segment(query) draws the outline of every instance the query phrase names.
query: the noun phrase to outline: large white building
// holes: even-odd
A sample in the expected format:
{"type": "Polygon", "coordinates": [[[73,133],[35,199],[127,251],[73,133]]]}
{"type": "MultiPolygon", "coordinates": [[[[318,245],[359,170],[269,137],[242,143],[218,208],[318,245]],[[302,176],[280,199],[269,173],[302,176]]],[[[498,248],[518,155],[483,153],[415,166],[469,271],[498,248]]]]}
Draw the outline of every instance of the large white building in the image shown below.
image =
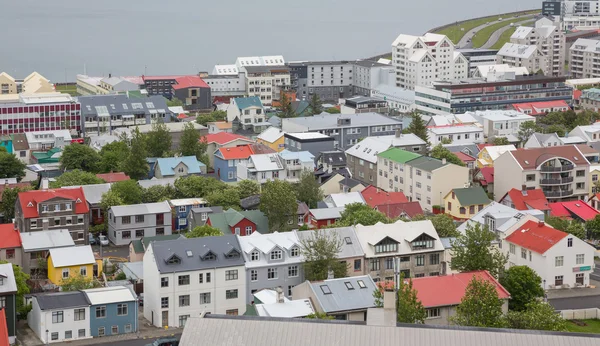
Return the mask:
{"type": "Polygon", "coordinates": [[[488,110],[484,111],[480,111],[466,112],[473,116],[483,127],[484,135],[489,138],[498,137],[505,137],[511,135],[517,137],[521,124],[527,121],[535,121],[535,117],[513,110],[488,110]]]}
{"type": "Polygon", "coordinates": [[[443,142],[443,140],[449,140],[453,144],[461,144],[484,143],[484,129],[478,124],[450,124],[452,125],[432,126],[427,127],[429,141],[433,147],[443,142]]]}
{"type": "Polygon", "coordinates": [[[549,75],[548,62],[548,57],[535,45],[511,43],[505,43],[501,49],[498,52],[496,56],[496,64],[506,64],[513,67],[525,67],[532,73],[536,73],[541,70],[545,75],[549,75]]]}
{"type": "Polygon", "coordinates": [[[572,78],[596,78],[600,77],[600,67],[596,62],[600,57],[600,40],[579,38],[575,41],[570,48],[569,53],[569,71],[572,78]]]}
{"type": "Polygon", "coordinates": [[[416,86],[430,86],[434,81],[447,80],[459,80],[467,78],[469,69],[467,60],[462,54],[455,51],[454,44],[444,35],[428,33],[423,36],[404,35],[400,34],[392,44],[392,52],[393,58],[392,63],[396,71],[396,85],[403,88],[414,90],[416,86]]]}
{"type": "MultiPolygon", "coordinates": [[[[521,26],[516,29],[510,39],[512,43],[535,46],[546,56],[547,60],[546,70],[543,72],[547,75],[560,76],[565,74],[564,68],[565,62],[565,35],[559,26],[555,25],[552,21],[547,18],[543,18],[535,22],[534,27],[521,26]]],[[[530,71],[534,73],[537,71],[530,71]]]]}

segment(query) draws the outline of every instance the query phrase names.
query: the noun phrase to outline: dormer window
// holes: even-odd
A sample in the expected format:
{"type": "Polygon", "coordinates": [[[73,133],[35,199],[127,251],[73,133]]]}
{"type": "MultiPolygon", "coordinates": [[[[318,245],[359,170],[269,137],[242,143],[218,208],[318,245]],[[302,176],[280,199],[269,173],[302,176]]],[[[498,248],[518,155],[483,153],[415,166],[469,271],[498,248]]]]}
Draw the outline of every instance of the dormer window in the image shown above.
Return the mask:
{"type": "Polygon", "coordinates": [[[260,254],[258,250],[254,250],[253,252],[252,250],[251,257],[251,261],[259,261],[260,259],[260,254]]]}
{"type": "Polygon", "coordinates": [[[73,208],[71,208],[71,203],[65,203],[65,210],[69,211],[73,208]]]}
{"type": "Polygon", "coordinates": [[[202,259],[206,261],[209,261],[216,260],[216,255],[214,253],[210,252],[208,252],[202,259]]]}
{"type": "Polygon", "coordinates": [[[290,257],[299,257],[300,251],[298,247],[294,246],[295,247],[291,248],[290,253],[290,257]]]}
{"type": "Polygon", "coordinates": [[[282,251],[278,249],[271,251],[270,255],[270,259],[273,260],[278,260],[282,259],[282,251]]]}
{"type": "Polygon", "coordinates": [[[179,264],[181,263],[181,259],[177,256],[176,255],[172,255],[167,261],[167,264],[171,265],[175,264],[179,264]]]}
{"type": "Polygon", "coordinates": [[[397,252],[398,250],[398,243],[394,240],[388,237],[387,237],[381,241],[377,244],[375,246],[375,253],[380,253],[397,252]]]}
{"type": "Polygon", "coordinates": [[[224,256],[229,259],[236,259],[240,257],[240,253],[236,250],[234,249],[229,252],[229,253],[224,256]]]}
{"type": "Polygon", "coordinates": [[[413,250],[430,249],[434,247],[434,238],[424,233],[425,234],[422,234],[411,242],[411,246],[413,250]]]}
{"type": "Polygon", "coordinates": [[[27,205],[27,207],[33,207],[33,203],[31,202],[30,201],[27,205]]]}
{"type": "Polygon", "coordinates": [[[1,277],[0,275],[0,286],[3,286],[4,284],[4,277],[1,277]]]}
{"type": "Polygon", "coordinates": [[[48,205],[42,205],[41,207],[42,213],[47,213],[48,211],[48,205]]]}
{"type": "Polygon", "coordinates": [[[495,232],[495,219],[494,217],[490,215],[486,215],[485,218],[485,226],[487,226],[489,231],[495,232]]]}

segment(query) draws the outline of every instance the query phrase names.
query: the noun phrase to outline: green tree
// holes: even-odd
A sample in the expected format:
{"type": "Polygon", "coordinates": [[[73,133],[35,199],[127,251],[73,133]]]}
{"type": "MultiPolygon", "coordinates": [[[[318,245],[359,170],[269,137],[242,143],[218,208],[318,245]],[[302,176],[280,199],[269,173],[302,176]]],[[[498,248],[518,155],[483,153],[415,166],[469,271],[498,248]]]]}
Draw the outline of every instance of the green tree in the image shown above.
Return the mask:
{"type": "Polygon", "coordinates": [[[205,198],[209,205],[216,206],[222,206],[226,210],[232,208],[238,210],[240,209],[240,200],[239,191],[234,187],[229,187],[222,190],[214,191],[207,195],[205,198]]]}
{"type": "Polygon", "coordinates": [[[280,107],[281,113],[278,115],[282,118],[291,118],[296,116],[296,114],[292,106],[291,102],[286,94],[287,93],[282,93],[281,96],[280,104],[282,105],[280,107]]]}
{"type": "Polygon", "coordinates": [[[170,185],[163,186],[161,185],[155,185],[148,188],[143,189],[142,196],[142,203],[154,203],[172,199],[176,197],[176,192],[174,188],[170,185]]]}
{"type": "Polygon", "coordinates": [[[198,226],[189,232],[188,231],[185,235],[186,238],[195,238],[211,236],[221,236],[224,234],[217,228],[213,227],[209,225],[204,225],[202,226],[198,226]]]}
{"type": "Polygon", "coordinates": [[[595,218],[587,222],[585,226],[589,233],[590,233],[590,237],[596,239],[600,238],[600,215],[596,215],[595,218]]]}
{"type": "Polygon", "coordinates": [[[171,100],[167,99],[166,102],[167,106],[170,107],[179,107],[177,106],[183,107],[184,105],[184,103],[179,99],[173,96],[171,100]]]}
{"type": "Polygon", "coordinates": [[[208,114],[203,114],[199,115],[196,119],[196,122],[204,126],[206,126],[209,122],[222,121],[226,119],[227,115],[228,114],[224,111],[220,110],[216,110],[208,114]]]}
{"type": "Polygon", "coordinates": [[[443,145],[446,144],[451,144],[453,142],[452,139],[448,138],[441,138],[443,139],[439,142],[443,145]]]}
{"type": "Polygon", "coordinates": [[[343,244],[341,239],[334,233],[328,232],[325,230],[315,230],[310,237],[303,238],[300,242],[300,249],[305,261],[303,265],[306,280],[313,281],[321,281],[327,279],[331,270],[335,278],[346,277],[347,273],[347,266],[345,262],[341,262],[338,258],[338,254],[341,250],[343,244]]]}
{"type": "Polygon", "coordinates": [[[537,132],[541,132],[541,128],[537,125],[535,121],[526,121],[521,123],[517,136],[519,138],[520,142],[524,144],[533,134],[537,132]]]}
{"type": "Polygon", "coordinates": [[[554,228],[564,232],[565,233],[571,222],[570,220],[563,218],[552,216],[545,218],[545,223],[553,227],[554,228]]]}
{"type": "Polygon", "coordinates": [[[182,156],[194,156],[200,161],[207,165],[209,164],[208,156],[206,151],[208,146],[205,141],[200,140],[200,136],[198,131],[194,127],[193,123],[188,123],[184,126],[184,130],[181,136],[180,142],[179,151],[182,156]]]}
{"type": "Polygon", "coordinates": [[[450,318],[451,322],[461,326],[488,327],[503,327],[505,324],[502,309],[503,301],[499,298],[495,286],[491,283],[485,280],[480,280],[475,275],[466,288],[465,294],[457,308],[456,315],[450,318]]]}
{"type": "Polygon", "coordinates": [[[455,154],[445,147],[443,147],[441,143],[434,147],[431,153],[431,157],[436,158],[441,160],[445,158],[448,163],[451,163],[462,167],[466,166],[465,163],[460,160],[456,154],[455,154]]]}
{"type": "Polygon", "coordinates": [[[576,237],[580,239],[585,240],[586,238],[586,231],[582,223],[575,221],[571,221],[571,222],[565,231],[567,233],[571,234],[576,237]]]}
{"type": "Polygon", "coordinates": [[[0,211],[4,216],[4,222],[10,222],[15,216],[15,205],[19,192],[28,191],[32,189],[28,187],[16,187],[14,188],[7,188],[3,190],[2,197],[0,200],[0,211]]]}
{"type": "Polygon", "coordinates": [[[84,276],[77,274],[78,275],[70,276],[62,280],[59,286],[61,287],[61,291],[67,292],[68,291],[75,291],[100,287],[99,283],[91,277],[84,276]]]}
{"type": "Polygon", "coordinates": [[[25,171],[26,165],[22,162],[13,154],[9,154],[4,147],[0,147],[4,149],[3,151],[0,151],[0,178],[17,178],[18,181],[21,181],[24,176],[26,175],[25,171]]]}
{"type": "MultiPolygon", "coordinates": [[[[16,299],[16,308],[17,314],[19,319],[26,319],[28,311],[31,310],[31,305],[25,305],[25,301],[24,296],[30,293],[30,289],[27,281],[30,277],[29,275],[23,272],[20,266],[13,264],[12,263],[12,267],[17,288],[16,299]]],[[[8,264],[8,261],[2,260],[0,264],[8,264]]]]}
{"type": "Polygon", "coordinates": [[[298,200],[307,204],[311,208],[316,208],[318,202],[323,200],[323,193],[320,187],[320,185],[317,181],[313,172],[308,170],[304,170],[300,176],[299,182],[295,185],[297,198],[298,200]]]}
{"type": "Polygon", "coordinates": [[[438,215],[427,216],[421,215],[417,215],[410,220],[412,221],[427,220],[431,221],[439,237],[456,237],[460,235],[460,232],[457,231],[456,226],[453,219],[447,214],[436,214],[438,215]]]}
{"type": "Polygon", "coordinates": [[[397,322],[404,323],[423,323],[427,316],[425,309],[423,305],[418,298],[417,292],[413,287],[412,279],[404,280],[403,275],[401,275],[400,284],[397,293],[397,322]]]}
{"type": "Polygon", "coordinates": [[[330,108],[325,109],[325,113],[326,112],[330,114],[340,114],[341,112],[338,108],[334,107],[330,107],[330,108]]]}
{"type": "Polygon", "coordinates": [[[323,111],[322,103],[319,97],[316,93],[314,93],[311,98],[310,102],[309,103],[309,107],[312,115],[317,115],[322,113],[323,111]]]}
{"type": "Polygon", "coordinates": [[[495,277],[498,278],[506,264],[508,259],[507,255],[502,254],[496,247],[492,246],[492,242],[496,240],[495,234],[487,229],[487,226],[483,227],[478,223],[474,225],[471,224],[466,227],[465,233],[458,236],[452,245],[452,255],[451,268],[460,272],[481,270],[486,270],[495,277]]]}
{"type": "Polygon", "coordinates": [[[113,172],[118,172],[122,171],[122,168],[130,153],[130,149],[128,145],[125,141],[120,140],[104,145],[100,151],[99,171],[104,173],[113,172]]]}
{"type": "Polygon", "coordinates": [[[567,323],[555,310],[552,306],[545,302],[537,301],[535,300],[529,303],[523,311],[509,311],[506,317],[507,324],[509,328],[529,330],[563,331],[567,331],[567,323]]]}
{"type": "MultiPolygon", "coordinates": [[[[100,206],[105,216],[106,215],[107,215],[108,210],[113,206],[125,205],[124,201],[122,199],[119,195],[119,194],[112,190],[112,189],[103,194],[102,194],[100,206]]],[[[105,220],[107,221],[106,217],[105,220]]]]}
{"type": "Polygon", "coordinates": [[[146,145],[149,157],[157,157],[157,158],[169,156],[172,142],[172,138],[169,130],[162,120],[160,120],[152,124],[152,130],[146,134],[146,145]]]}
{"type": "Polygon", "coordinates": [[[537,298],[543,297],[544,293],[542,286],[542,279],[530,268],[526,266],[513,266],[504,272],[499,281],[502,286],[507,289],[511,296],[509,303],[509,309],[517,311],[521,311],[525,310],[528,304],[536,301],[537,298]]]}
{"type": "Polygon", "coordinates": [[[185,177],[181,177],[176,180],[174,184],[176,190],[177,198],[204,198],[214,191],[218,191],[226,189],[228,185],[221,181],[211,177],[197,176],[189,176],[185,177]]]}
{"type": "Polygon", "coordinates": [[[311,319],[329,320],[333,320],[335,318],[332,316],[330,316],[323,312],[314,312],[316,313],[312,313],[306,316],[306,318],[311,319]]]}
{"type": "Polygon", "coordinates": [[[565,136],[567,132],[567,128],[564,125],[560,124],[553,124],[546,127],[544,132],[547,133],[556,133],[559,137],[563,137],[565,136]]]}
{"type": "Polygon", "coordinates": [[[382,213],[378,211],[373,209],[367,205],[360,203],[352,203],[347,205],[346,205],[344,210],[341,214],[340,221],[336,222],[334,227],[351,226],[355,225],[360,224],[364,226],[368,226],[373,225],[379,222],[386,223],[386,224],[392,222],[387,216],[382,213]]]}
{"type": "Polygon", "coordinates": [[[509,145],[510,143],[506,137],[494,137],[492,141],[492,143],[494,146],[505,145],[509,145]]]}
{"type": "Polygon", "coordinates": [[[429,143],[426,124],[425,123],[418,111],[413,111],[411,115],[412,121],[408,127],[406,128],[408,132],[414,134],[426,142],[429,143]]]}
{"type": "Polygon", "coordinates": [[[275,180],[264,183],[263,190],[261,197],[260,209],[267,217],[269,221],[269,228],[271,232],[278,231],[286,231],[289,227],[288,222],[290,218],[295,216],[298,208],[294,187],[288,182],[281,180],[275,180]]]}
{"type": "Polygon", "coordinates": [[[111,184],[111,191],[115,192],[121,199],[125,205],[142,203],[143,189],[135,180],[125,180],[111,184]]]}
{"type": "Polygon", "coordinates": [[[50,183],[50,187],[55,188],[59,188],[65,186],[90,185],[91,184],[100,184],[105,182],[103,179],[99,178],[93,173],[88,172],[77,169],[75,170],[66,172],[57,177],[56,180],[50,183]]]}
{"type": "Polygon", "coordinates": [[[95,150],[88,146],[83,144],[74,143],[64,147],[60,161],[62,171],[79,169],[84,171],[98,173],[98,164],[100,160],[100,155],[95,150]]]}
{"type": "Polygon", "coordinates": [[[243,199],[248,197],[251,196],[260,194],[260,185],[256,182],[252,180],[249,180],[245,179],[247,180],[242,180],[237,183],[236,188],[238,191],[240,199],[243,199]]]}
{"type": "Polygon", "coordinates": [[[146,149],[146,144],[145,137],[139,131],[138,127],[136,127],[132,134],[131,144],[129,154],[124,162],[123,161],[122,169],[131,179],[140,180],[148,177],[149,166],[146,160],[148,153],[146,149]]]}

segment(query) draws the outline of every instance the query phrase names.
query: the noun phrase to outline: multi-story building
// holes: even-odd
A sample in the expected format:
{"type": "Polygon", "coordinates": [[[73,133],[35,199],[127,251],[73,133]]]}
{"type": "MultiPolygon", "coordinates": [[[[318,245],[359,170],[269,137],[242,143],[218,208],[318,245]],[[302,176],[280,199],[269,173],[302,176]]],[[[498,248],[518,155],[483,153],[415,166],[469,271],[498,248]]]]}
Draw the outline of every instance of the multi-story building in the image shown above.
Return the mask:
{"type": "Polygon", "coordinates": [[[527,121],[535,121],[535,117],[513,110],[502,110],[494,111],[489,110],[485,111],[478,111],[466,112],[473,116],[483,127],[484,134],[486,138],[503,137],[511,135],[516,137],[522,124],[527,121]]]}
{"type": "Polygon", "coordinates": [[[218,132],[220,133],[206,135],[200,139],[207,143],[207,150],[206,152],[209,158],[209,166],[214,168],[214,154],[217,149],[224,148],[232,148],[243,145],[253,144],[255,142],[250,139],[241,135],[225,132],[218,132]]]}
{"type": "Polygon", "coordinates": [[[443,142],[443,140],[450,140],[452,144],[461,144],[480,143],[484,142],[484,130],[478,123],[477,125],[471,124],[450,124],[452,125],[430,126],[427,127],[428,139],[432,146],[435,146],[443,142]]]}
{"type": "Polygon", "coordinates": [[[295,232],[278,233],[266,234],[254,233],[250,236],[242,237],[238,238],[246,264],[246,303],[251,303],[253,299],[253,294],[262,289],[273,289],[280,287],[286,297],[291,298],[292,288],[304,281],[303,262],[300,240],[295,232]]]}
{"type": "Polygon", "coordinates": [[[493,167],[496,159],[506,151],[517,150],[514,145],[510,144],[510,145],[487,146],[482,149],[477,156],[478,160],[477,161],[477,168],[489,167],[493,167]]]}
{"type": "Polygon", "coordinates": [[[493,76],[505,74],[509,73],[517,75],[529,75],[529,70],[525,67],[519,67],[511,66],[507,64],[497,64],[495,59],[491,64],[487,65],[480,65],[472,72],[471,77],[478,78],[493,78],[493,76]]]}
{"type": "Polygon", "coordinates": [[[246,95],[246,77],[244,73],[239,73],[232,75],[208,75],[202,79],[210,86],[211,90],[211,95],[214,97],[241,97],[246,95]]]}
{"type": "Polygon", "coordinates": [[[371,96],[381,98],[386,101],[390,112],[409,113],[415,109],[415,94],[414,90],[409,90],[394,86],[381,84],[371,89],[371,96]]]}
{"type": "Polygon", "coordinates": [[[65,229],[69,231],[73,240],[77,244],[88,244],[89,218],[89,207],[82,188],[71,188],[47,189],[47,180],[42,180],[42,190],[20,192],[15,203],[15,217],[17,227],[21,233],[25,233],[49,230],[52,229],[65,229]]]}
{"type": "Polygon", "coordinates": [[[366,271],[376,281],[394,281],[394,275],[397,270],[406,278],[443,275],[442,270],[442,263],[444,247],[433,225],[429,220],[408,222],[398,221],[392,224],[379,224],[371,226],[355,225],[357,235],[365,254],[365,259],[368,264],[366,271]]]}
{"type": "Polygon", "coordinates": [[[150,243],[143,260],[144,280],[144,317],[155,327],[183,327],[189,317],[209,313],[233,315],[244,314],[246,303],[246,269],[241,247],[236,235],[224,235],[224,236],[181,239],[150,243]]]}
{"type": "Polygon", "coordinates": [[[235,98],[231,98],[230,105],[227,110],[227,121],[232,122],[237,121],[244,130],[252,129],[255,131],[262,132],[262,127],[269,127],[270,123],[265,123],[265,111],[261,99],[257,96],[249,96],[251,97],[235,98]]]}
{"type": "Polygon", "coordinates": [[[240,161],[237,166],[237,179],[242,180],[246,179],[253,180],[261,184],[273,180],[285,180],[291,182],[297,182],[303,170],[314,171],[315,166],[314,155],[307,151],[292,152],[284,149],[281,153],[261,154],[256,154],[250,155],[247,161],[240,161]]]}
{"type": "Polygon", "coordinates": [[[47,278],[47,258],[49,254],[49,250],[62,247],[73,247],[75,244],[69,231],[65,229],[60,229],[56,230],[50,230],[37,232],[21,233],[22,251],[22,264],[23,272],[32,276],[32,278],[47,278]]]}
{"type": "Polygon", "coordinates": [[[465,79],[468,75],[469,68],[467,59],[460,53],[456,51],[454,45],[447,36],[436,34],[428,33],[423,36],[399,35],[392,44],[392,62],[396,72],[396,86],[413,90],[418,86],[429,86],[435,81],[449,81],[465,79]]]}
{"type": "Polygon", "coordinates": [[[298,182],[303,172],[307,171],[313,173],[315,169],[315,156],[308,151],[290,151],[286,149],[278,153],[284,162],[285,170],[286,181],[293,183],[298,182]]]}
{"type": "Polygon", "coordinates": [[[454,188],[444,196],[444,203],[445,213],[449,215],[454,219],[460,221],[467,221],[491,202],[482,187],[478,186],[472,186],[474,187],[454,188]]]}
{"type": "Polygon", "coordinates": [[[341,113],[344,114],[369,113],[378,113],[387,114],[389,111],[387,101],[382,98],[367,96],[356,96],[345,100],[343,105],[341,105],[341,113]]]}
{"type": "Polygon", "coordinates": [[[54,86],[50,81],[35,71],[22,80],[14,78],[5,72],[0,72],[0,95],[19,94],[23,93],[26,94],[51,93],[55,91],[54,86]]]}
{"type": "Polygon", "coordinates": [[[474,78],[457,81],[436,82],[430,87],[415,87],[415,98],[418,110],[426,114],[464,113],[469,111],[486,110],[496,110],[511,109],[513,104],[526,99],[532,102],[563,100],[570,104],[574,90],[565,84],[566,77],[556,77],[536,75],[518,76],[511,75],[495,75],[491,78],[474,78]]]}
{"type": "MultiPolygon", "coordinates": [[[[565,60],[565,35],[561,28],[545,17],[536,21],[534,27],[521,26],[517,28],[510,38],[510,42],[521,45],[532,45],[537,47],[542,54],[546,56],[546,70],[544,70],[545,75],[559,76],[564,75],[565,60]]],[[[534,74],[537,70],[530,70],[534,74]]]]}
{"type": "Polygon", "coordinates": [[[472,76],[478,67],[482,66],[491,65],[495,64],[496,59],[497,49],[470,48],[463,48],[461,49],[456,49],[455,51],[462,54],[466,59],[468,63],[468,76],[472,76]]]}
{"type": "Polygon", "coordinates": [[[45,151],[53,148],[57,148],[64,149],[67,145],[71,144],[72,140],[71,134],[69,130],[56,130],[52,131],[36,131],[26,132],[25,135],[30,149],[38,151],[41,150],[45,151]]]}
{"type": "Polygon", "coordinates": [[[501,49],[498,52],[496,56],[496,64],[505,64],[514,67],[524,67],[532,73],[537,73],[540,71],[547,75],[551,75],[551,69],[549,69],[548,58],[536,45],[523,44],[509,43],[505,43],[501,49]]]}
{"type": "Polygon", "coordinates": [[[373,96],[372,92],[375,88],[385,86],[396,87],[396,82],[395,67],[390,64],[386,64],[370,60],[358,60],[353,63],[353,78],[351,83],[354,95],[369,96],[373,96]]]}
{"type": "Polygon", "coordinates": [[[341,149],[346,149],[358,143],[360,139],[370,136],[377,136],[394,135],[397,129],[402,129],[402,122],[387,116],[376,113],[360,113],[362,114],[339,115],[320,115],[308,117],[286,118],[282,119],[282,130],[286,132],[318,132],[334,138],[334,146],[337,145],[341,149]]]}
{"type": "Polygon", "coordinates": [[[126,93],[132,91],[136,91],[144,88],[144,82],[141,76],[124,76],[114,77],[109,74],[109,77],[100,77],[90,76],[83,74],[77,74],[77,78],[76,85],[78,94],[83,96],[92,95],[100,95],[111,94],[126,93]]]}
{"type": "Polygon", "coordinates": [[[192,230],[192,228],[189,228],[188,222],[188,218],[190,214],[192,209],[197,208],[203,208],[207,206],[207,201],[201,198],[187,198],[183,199],[173,199],[168,201],[172,209],[173,217],[173,225],[175,230],[181,231],[187,229],[192,230]]]}
{"type": "MultiPolygon", "coordinates": [[[[589,110],[597,112],[600,108],[600,89],[596,88],[590,88],[592,89],[583,90],[582,94],[580,98],[580,105],[582,109],[589,110]]],[[[595,125],[590,125],[593,126],[595,125]]]]}
{"type": "Polygon", "coordinates": [[[111,242],[116,245],[127,245],[132,241],[148,236],[148,237],[171,234],[172,228],[172,218],[170,204],[166,201],[162,202],[119,206],[114,206],[109,209],[108,214],[108,237],[111,242]]]}
{"type": "Polygon", "coordinates": [[[138,332],[138,300],[136,294],[129,288],[125,286],[114,286],[82,290],[90,304],[89,308],[90,314],[89,325],[90,323],[90,334],[95,337],[133,333],[138,332]]]}
{"type": "Polygon", "coordinates": [[[213,105],[210,86],[201,78],[197,76],[183,76],[175,79],[175,84],[171,84],[172,92],[171,90],[172,96],[182,101],[186,109],[194,111],[203,110],[205,111],[212,110],[213,105]]]}
{"type": "Polygon", "coordinates": [[[290,75],[290,69],[286,66],[282,65],[280,66],[244,66],[240,68],[241,72],[245,73],[246,81],[246,93],[251,96],[259,97],[263,104],[267,106],[271,106],[273,102],[279,100],[281,91],[291,86],[290,75]]]}
{"type": "Polygon", "coordinates": [[[302,151],[307,151],[316,157],[322,152],[331,151],[336,149],[335,143],[335,139],[327,135],[315,132],[302,132],[298,133],[284,133],[284,148],[289,151],[293,152],[302,151]]]}
{"type": "Polygon", "coordinates": [[[498,201],[512,188],[520,189],[524,186],[528,189],[542,189],[549,202],[564,201],[578,199],[585,199],[588,193],[587,184],[589,180],[589,163],[584,152],[576,145],[559,146],[536,148],[530,148],[513,151],[508,151],[499,156],[494,162],[494,199],[498,201]]]}
{"type": "Polygon", "coordinates": [[[600,77],[600,68],[596,62],[600,57],[600,40],[580,38],[575,41],[569,50],[569,72],[571,77],[576,79],[587,78],[596,78],[600,77]]]}
{"type": "MultiPolygon", "coordinates": [[[[592,145],[596,143],[596,142],[600,142],[600,123],[597,122],[590,125],[581,125],[576,127],[569,133],[567,138],[572,137],[579,137],[585,141],[588,145],[592,145]]],[[[600,89],[595,89],[598,94],[600,101],[600,89]]],[[[587,89],[590,90],[595,90],[593,89],[587,89]]]]}
{"type": "Polygon", "coordinates": [[[147,91],[149,95],[160,95],[170,100],[173,96],[173,92],[172,85],[177,84],[177,79],[181,77],[185,77],[185,75],[166,75],[164,76],[142,76],[144,86],[147,91]]]}
{"type": "Polygon", "coordinates": [[[310,100],[313,94],[317,95],[321,101],[330,102],[336,102],[341,98],[346,98],[353,95],[353,71],[355,67],[351,61],[318,61],[310,62],[307,61],[303,62],[291,62],[286,65],[290,68],[291,85],[297,92],[297,98],[301,100],[310,100]]]}

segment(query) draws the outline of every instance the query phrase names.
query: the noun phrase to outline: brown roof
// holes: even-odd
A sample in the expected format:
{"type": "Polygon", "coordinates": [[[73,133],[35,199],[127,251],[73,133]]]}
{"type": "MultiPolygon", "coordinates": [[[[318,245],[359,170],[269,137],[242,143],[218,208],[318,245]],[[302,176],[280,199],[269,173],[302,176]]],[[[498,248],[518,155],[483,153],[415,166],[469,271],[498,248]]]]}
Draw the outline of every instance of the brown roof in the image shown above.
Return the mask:
{"type": "Polygon", "coordinates": [[[24,150],[28,150],[29,148],[28,142],[25,134],[23,133],[13,134],[13,144],[14,150],[20,151],[24,150]]]}
{"type": "Polygon", "coordinates": [[[574,145],[585,155],[598,155],[599,153],[598,151],[591,147],[585,144],[576,144],[578,145],[574,145]]]}
{"type": "Polygon", "coordinates": [[[589,166],[589,163],[575,145],[568,145],[566,146],[557,146],[551,147],[533,148],[514,150],[509,152],[522,167],[527,170],[534,169],[545,161],[557,157],[561,157],[573,162],[575,164],[589,166]]]}

